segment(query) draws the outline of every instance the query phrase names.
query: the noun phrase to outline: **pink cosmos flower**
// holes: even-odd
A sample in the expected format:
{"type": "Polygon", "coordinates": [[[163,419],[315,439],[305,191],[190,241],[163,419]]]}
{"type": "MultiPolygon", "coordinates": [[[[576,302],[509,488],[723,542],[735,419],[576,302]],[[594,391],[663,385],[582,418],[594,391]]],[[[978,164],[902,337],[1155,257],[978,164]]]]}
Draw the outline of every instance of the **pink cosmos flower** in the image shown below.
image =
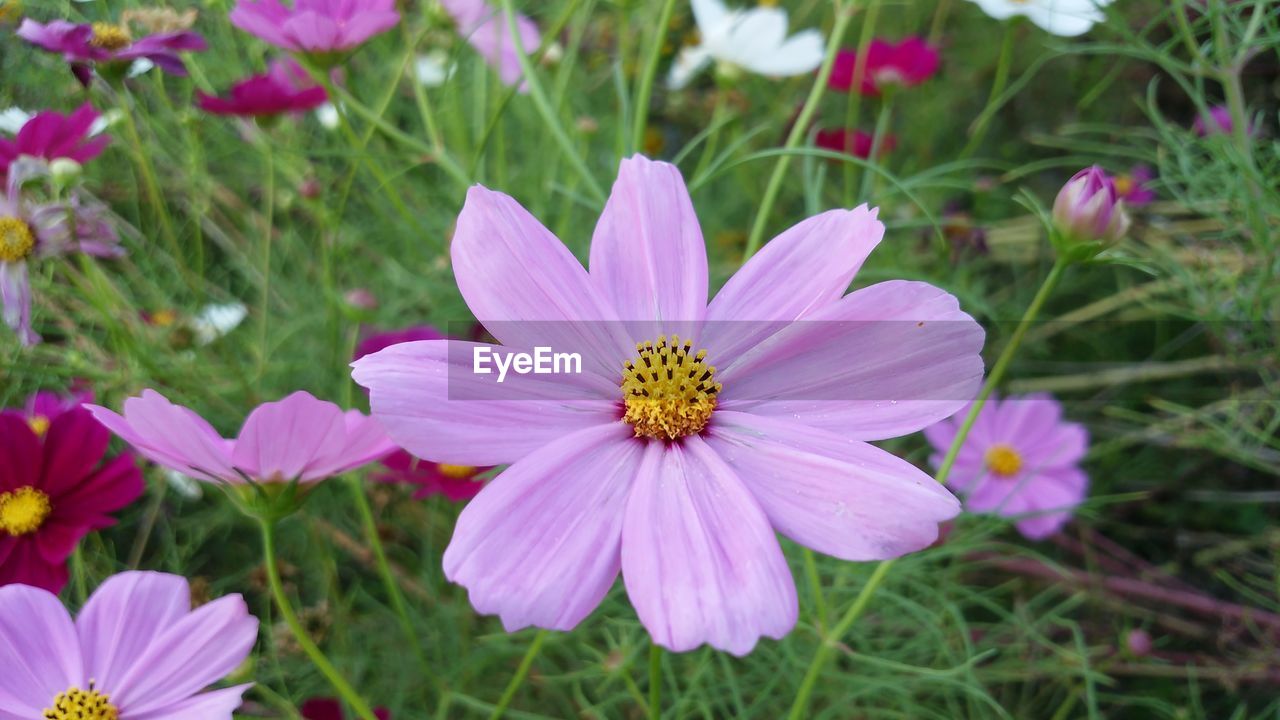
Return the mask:
{"type": "Polygon", "coordinates": [[[185,76],[187,72],[179,53],[185,51],[204,51],[208,45],[199,33],[187,31],[154,34],[135,40],[126,25],[101,22],[89,24],[77,24],[55,19],[46,24],[25,18],[17,32],[18,36],[48,51],[61,54],[81,83],[87,87],[91,78],[91,67],[95,65],[127,65],[138,59],[146,59],[170,74],[185,76]]]}
{"type": "Polygon", "coordinates": [[[15,585],[0,588],[0,661],[7,671],[0,674],[0,715],[6,719],[103,720],[230,720],[249,684],[201,692],[236,669],[249,654],[257,638],[258,624],[239,595],[229,595],[192,610],[189,586],[181,576],[149,572],[123,572],[105,580],[91,596],[74,621],[55,595],[34,587],[15,585]]]}
{"type": "Polygon", "coordinates": [[[399,22],[400,16],[395,7],[395,0],[296,0],[291,8],[276,0],[239,0],[228,17],[233,25],[277,47],[293,52],[308,54],[328,54],[345,52],[362,44],[373,36],[389,30],[399,22]]]}
{"type": "MultiPolygon", "coordinates": [[[[869,159],[871,155],[874,139],[872,135],[863,131],[840,128],[816,130],[814,141],[816,147],[836,152],[846,153],[862,159],[869,159]]],[[[878,154],[884,154],[892,151],[896,146],[897,138],[889,133],[881,141],[878,154]]]]}
{"type": "Polygon", "coordinates": [[[223,439],[202,417],[184,407],[173,404],[158,392],[148,389],[139,396],[125,400],[123,416],[101,406],[85,405],[99,421],[150,460],[162,466],[202,480],[241,485],[246,477],[258,483],[291,482],[311,483],[344,473],[378,459],[396,449],[376,423],[358,411],[342,411],[337,405],[319,400],[307,392],[298,391],[279,401],[264,403],[249,414],[236,440],[223,439]]]}
{"type": "MultiPolygon", "coordinates": [[[[298,712],[306,720],[346,720],[341,703],[335,698],[312,698],[304,703],[298,712]]],[[[384,708],[374,708],[374,715],[380,720],[390,720],[390,713],[384,708]]]]}
{"type": "MultiPolygon", "coordinates": [[[[0,413],[0,585],[23,583],[58,593],[68,580],[66,561],[80,540],[89,533],[115,524],[109,515],[136,500],[144,489],[142,476],[131,457],[105,458],[111,434],[81,408],[43,407],[44,416],[9,410],[0,413]]],[[[48,405],[51,398],[46,395],[33,398],[30,405],[48,405]]]]}
{"type": "Polygon", "coordinates": [[[233,85],[228,98],[213,96],[197,91],[197,104],[201,109],[214,114],[258,117],[301,112],[315,108],[327,102],[327,91],[322,87],[314,84],[292,60],[273,62],[265,74],[252,76],[233,85]]]}
{"type": "Polygon", "coordinates": [[[1118,195],[1113,179],[1100,167],[1096,165],[1080,171],[1067,182],[1056,197],[1052,212],[1054,223],[1058,231],[1072,242],[1112,244],[1122,239],[1128,231],[1130,223],[1123,201],[1118,195]]]}
{"type": "Polygon", "coordinates": [[[1113,180],[1118,198],[1129,206],[1139,206],[1148,204],[1156,200],[1157,196],[1156,192],[1148,186],[1155,176],[1150,166],[1139,164],[1130,169],[1129,172],[1116,175],[1113,180]]]}
{"type": "MultiPolygon", "coordinates": [[[[963,445],[948,480],[948,486],[965,496],[965,509],[976,512],[993,512],[1006,517],[1017,517],[1016,526],[1023,535],[1034,540],[1043,539],[1058,531],[1070,519],[1073,509],[1085,499],[1089,479],[1078,466],[1087,449],[1088,437],[1083,425],[1063,421],[1061,406],[1046,393],[1000,399],[991,398],[984,406],[963,445]]],[[[925,435],[936,452],[931,461],[937,468],[953,440],[967,411],[925,429],[925,435]]]]}
{"type": "MultiPolygon", "coordinates": [[[[459,32],[499,75],[502,82],[508,86],[521,84],[522,72],[518,61],[519,54],[508,30],[506,20],[502,12],[494,8],[485,0],[442,0],[443,8],[453,17],[459,32]]],[[[521,43],[526,54],[532,55],[541,45],[541,36],[535,23],[527,17],[517,14],[515,19],[521,43]]]]}
{"type": "MultiPolygon", "coordinates": [[[[896,43],[875,39],[868,45],[860,86],[856,89],[864,96],[878,96],[886,86],[912,87],[921,84],[936,73],[939,65],[939,54],[937,49],[922,38],[913,36],[896,43]]],[[[850,50],[841,50],[837,55],[829,81],[829,88],[847,93],[853,90],[857,72],[858,52],[850,50]]]]}
{"type": "Polygon", "coordinates": [[[106,217],[108,210],[99,202],[83,197],[75,190],[64,202],[36,203],[24,194],[23,187],[29,182],[49,175],[46,161],[23,155],[9,166],[6,195],[0,196],[0,299],[5,323],[16,332],[24,345],[34,345],[42,340],[31,326],[31,293],[28,269],[28,262],[56,255],[77,252],[103,257],[114,257],[123,254],[116,232],[106,217]]]}
{"type": "MultiPolygon", "coordinates": [[[[484,485],[483,481],[477,477],[493,468],[442,464],[419,459],[402,450],[398,450],[381,461],[381,468],[372,475],[373,479],[381,482],[412,485],[416,487],[413,497],[420,500],[439,494],[454,502],[467,501],[474,497],[484,485]]],[[[363,357],[400,343],[428,340],[443,340],[445,336],[430,326],[418,326],[396,331],[373,334],[363,340],[357,347],[353,359],[358,360],[363,357]]]]}
{"type": "Polygon", "coordinates": [[[459,289],[471,310],[502,346],[442,339],[398,344],[355,362],[353,377],[369,390],[374,415],[404,449],[435,462],[475,466],[511,464],[464,508],[444,558],[445,575],[466,588],[477,611],[499,615],[506,628],[572,629],[599,604],[621,571],[631,602],[656,643],[681,652],[705,643],[738,654],[748,653],[762,635],[779,639],[793,627],[798,613],[795,587],[774,531],[816,550],[848,560],[888,559],[929,546],[940,523],[959,513],[959,502],[918,468],[866,442],[903,435],[947,417],[972,398],[981,382],[983,332],[950,295],[925,283],[890,280],[844,295],[857,270],[882,237],[884,227],[866,207],[825,212],[782,233],[748,261],[709,304],[706,248],[689,195],[677,167],[638,156],[625,160],[592,240],[589,273],[562,243],[512,198],[477,186],[470,190],[450,248],[459,289]],[[512,375],[502,383],[472,370],[475,351],[500,354],[541,346],[582,354],[581,373],[512,375]]]}
{"type": "Polygon", "coordinates": [[[0,182],[7,177],[9,166],[23,155],[51,160],[59,158],[67,158],[82,164],[98,156],[110,140],[110,136],[102,135],[92,138],[88,137],[90,128],[100,115],[87,101],[68,116],[51,110],[40,112],[26,122],[12,140],[0,138],[0,182]]]}
{"type": "MultiPolygon", "coordinates": [[[[1194,132],[1201,137],[1218,134],[1231,135],[1234,131],[1234,120],[1230,110],[1227,106],[1213,106],[1204,114],[1197,117],[1193,125],[1194,132]]],[[[1250,123],[1246,128],[1246,135],[1255,135],[1256,128],[1250,123]]]]}

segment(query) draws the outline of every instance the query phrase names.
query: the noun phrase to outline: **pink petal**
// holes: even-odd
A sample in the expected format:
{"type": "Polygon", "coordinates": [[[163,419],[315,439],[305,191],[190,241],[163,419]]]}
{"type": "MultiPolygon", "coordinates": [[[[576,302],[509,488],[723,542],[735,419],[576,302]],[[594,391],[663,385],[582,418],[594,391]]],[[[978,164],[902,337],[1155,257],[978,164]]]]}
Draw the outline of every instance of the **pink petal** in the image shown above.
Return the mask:
{"type": "Polygon", "coordinates": [[[1027,491],[1026,510],[1030,515],[1017,521],[1016,526],[1023,535],[1032,540],[1042,540],[1059,531],[1071,518],[1075,510],[1085,499],[1089,480],[1082,471],[1072,468],[1058,468],[1040,473],[1034,488],[1027,491]]]}
{"type": "MultiPolygon", "coordinates": [[[[634,321],[660,321],[668,333],[679,331],[679,326],[702,320],[707,302],[707,259],[703,237],[689,194],[679,171],[675,166],[636,155],[622,161],[616,182],[593,235],[590,260],[591,280],[604,296],[610,300],[622,319],[634,321]]],[[[654,339],[659,332],[653,332],[635,340],[654,339]]]]}
{"type": "Polygon", "coordinates": [[[73,686],[84,687],[85,674],[74,626],[66,610],[56,596],[47,591],[24,585],[0,586],[0,668],[0,707],[28,718],[43,718],[43,711],[58,694],[73,686]]]}
{"type": "Polygon", "coordinates": [[[614,321],[618,319],[615,309],[597,290],[582,265],[563,244],[511,197],[478,186],[471,188],[458,220],[452,244],[452,260],[458,287],[474,316],[504,345],[519,348],[549,346],[559,352],[579,352],[583,358],[583,370],[616,382],[620,381],[622,363],[634,354],[634,344],[614,321]]]}
{"type": "Polygon", "coordinates": [[[779,332],[717,375],[725,387],[720,396],[725,409],[740,409],[759,414],[793,417],[801,423],[860,440],[885,439],[915,432],[959,411],[978,393],[983,375],[981,352],[984,330],[959,308],[955,298],[930,284],[890,280],[858,291],[779,332]]]}
{"type": "Polygon", "coordinates": [[[131,715],[128,720],[231,720],[233,713],[242,703],[242,696],[253,684],[243,684],[200,694],[157,710],[131,715]]]}
{"type": "Polygon", "coordinates": [[[344,413],[345,438],[342,444],[336,447],[337,452],[318,457],[311,463],[303,474],[303,480],[317,480],[342,474],[348,471],[382,458],[397,450],[398,446],[388,438],[385,432],[377,421],[356,410],[351,410],[344,413]]]}
{"type": "Polygon", "coordinates": [[[113,701],[126,717],[160,711],[185,700],[211,684],[225,677],[245,660],[257,639],[259,621],[248,613],[244,600],[237,594],[218,599],[195,609],[158,632],[113,691],[113,701]]]}
{"type": "Polygon", "coordinates": [[[750,652],[761,635],[780,639],[795,625],[798,609],[794,585],[777,540],[763,511],[730,467],[698,436],[689,436],[680,444],[648,443],[641,468],[627,504],[622,543],[622,569],[627,592],[638,615],[656,643],[676,652],[689,651],[704,643],[739,656],[750,652]]]}
{"type": "Polygon", "coordinates": [[[725,362],[715,358],[734,358],[789,322],[809,314],[843,296],[855,274],[883,236],[884,226],[876,219],[878,210],[870,210],[864,205],[852,210],[832,210],[802,221],[765,245],[724,285],[707,308],[708,325],[706,346],[712,351],[713,362],[725,362]]]}
{"type": "Polygon", "coordinates": [[[467,588],[472,605],[481,613],[499,615],[508,633],[527,626],[570,631],[598,605],[615,581],[619,567],[619,544],[626,497],[640,462],[643,445],[634,439],[631,427],[618,422],[579,431],[526,456],[489,483],[463,510],[444,556],[444,571],[447,578],[467,588]]]}
{"type": "Polygon", "coordinates": [[[149,389],[143,391],[140,397],[125,400],[123,416],[101,406],[86,404],[97,420],[153,462],[185,474],[198,475],[211,479],[235,481],[238,477],[232,468],[226,441],[202,418],[187,408],[173,404],[158,392],[149,389]]]}
{"type": "Polygon", "coordinates": [[[246,420],[236,441],[232,455],[234,465],[249,476],[262,481],[289,481],[300,478],[317,457],[341,451],[345,441],[346,423],[342,410],[335,404],[322,401],[303,391],[298,391],[279,401],[262,404],[252,412],[246,420]]]}
{"type": "Polygon", "coordinates": [[[332,18],[311,11],[296,12],[282,24],[281,30],[285,37],[294,41],[301,50],[311,52],[326,52],[346,49],[347,47],[343,42],[342,27],[332,18]]]}
{"type": "Polygon", "coordinates": [[[417,456],[437,462],[463,465],[484,466],[510,463],[555,440],[580,429],[613,422],[621,417],[616,401],[572,399],[573,394],[561,381],[561,376],[508,376],[503,385],[495,385],[491,375],[475,375],[470,350],[482,344],[440,340],[397,344],[353,362],[355,381],[369,390],[372,411],[394,442],[417,456]]]}
{"type": "Polygon", "coordinates": [[[716,412],[707,442],[732,467],[763,508],[775,530],[812,549],[850,561],[867,561],[893,558],[928,547],[938,538],[938,524],[958,515],[961,503],[944,488],[910,463],[871,445],[785,420],[727,411],[716,412]]]}
{"type": "Polygon", "coordinates": [[[84,657],[86,674],[96,680],[98,686],[116,693],[150,646],[168,627],[176,623],[189,612],[191,601],[190,591],[186,580],[180,576],[153,572],[124,572],[110,577],[95,590],[77,617],[75,623],[84,657]]]}
{"type": "Polygon", "coordinates": [[[284,23],[292,13],[277,0],[259,0],[255,2],[246,2],[242,0],[229,14],[230,22],[235,26],[271,44],[283,49],[296,51],[303,49],[282,31],[284,23]]]}

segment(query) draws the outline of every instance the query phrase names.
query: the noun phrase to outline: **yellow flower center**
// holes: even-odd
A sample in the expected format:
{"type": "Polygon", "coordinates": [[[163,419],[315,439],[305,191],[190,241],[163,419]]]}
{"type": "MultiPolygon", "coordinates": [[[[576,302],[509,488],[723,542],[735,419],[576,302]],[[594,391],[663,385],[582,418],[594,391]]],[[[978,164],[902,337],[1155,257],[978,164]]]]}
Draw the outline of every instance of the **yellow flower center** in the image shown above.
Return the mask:
{"type": "Polygon", "coordinates": [[[1022,467],[1023,461],[1019,453],[1009,445],[999,444],[988,449],[985,455],[985,462],[990,472],[1000,477],[1009,477],[1018,473],[1022,467]]]}
{"type": "Polygon", "coordinates": [[[12,263],[24,260],[33,250],[35,243],[34,235],[26,222],[16,217],[8,216],[0,216],[0,262],[12,263]]]}
{"type": "Polygon", "coordinates": [[[13,536],[19,536],[32,533],[40,528],[52,510],[49,498],[44,492],[32,487],[24,487],[10,492],[0,493],[0,529],[13,536]]]}
{"type": "Polygon", "coordinates": [[[1114,185],[1117,195],[1124,196],[1130,193],[1134,188],[1135,184],[1133,179],[1127,175],[1119,175],[1114,180],[1114,185]]]}
{"type": "Polygon", "coordinates": [[[94,682],[90,681],[88,691],[73,687],[55,697],[53,706],[44,710],[42,716],[46,720],[119,720],[119,710],[109,702],[109,696],[94,689],[94,682]]]}
{"type": "Polygon", "coordinates": [[[41,415],[35,415],[28,420],[28,424],[32,431],[38,436],[43,437],[48,430],[50,425],[50,419],[41,415]]]}
{"type": "Polygon", "coordinates": [[[110,51],[116,51],[129,46],[132,42],[131,36],[126,26],[102,22],[96,22],[91,25],[93,33],[89,44],[95,47],[110,51]]]}
{"type": "Polygon", "coordinates": [[[714,380],[715,368],[705,362],[706,350],[699,350],[694,356],[691,341],[681,342],[679,337],[672,335],[669,345],[666,336],[660,336],[656,343],[648,341],[636,344],[639,355],[626,363],[621,385],[625,407],[624,421],[632,425],[636,436],[672,440],[698,433],[705,428],[717,404],[717,395],[723,386],[714,380]]]}
{"type": "Polygon", "coordinates": [[[444,464],[437,464],[437,468],[439,472],[447,477],[454,479],[466,479],[476,474],[476,468],[473,466],[444,464]]]}

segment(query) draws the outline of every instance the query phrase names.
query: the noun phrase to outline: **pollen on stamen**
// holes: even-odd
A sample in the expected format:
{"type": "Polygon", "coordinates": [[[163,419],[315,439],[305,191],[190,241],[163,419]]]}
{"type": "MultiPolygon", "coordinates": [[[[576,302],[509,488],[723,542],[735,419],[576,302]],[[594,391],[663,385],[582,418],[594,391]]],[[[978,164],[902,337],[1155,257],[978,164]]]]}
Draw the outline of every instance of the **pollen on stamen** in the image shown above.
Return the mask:
{"type": "Polygon", "coordinates": [[[99,692],[95,687],[95,682],[91,680],[86,691],[74,686],[56,696],[52,706],[43,710],[42,717],[46,720],[119,720],[119,709],[111,703],[109,695],[99,692]]]}
{"type": "Polygon", "coordinates": [[[638,355],[625,363],[621,386],[625,411],[623,420],[632,426],[637,437],[674,440],[701,432],[706,427],[717,404],[717,396],[723,386],[714,379],[715,367],[706,363],[707,350],[693,351],[692,342],[673,335],[669,340],[664,334],[655,341],[639,342],[636,346],[638,355]]]}
{"type": "Polygon", "coordinates": [[[127,27],[121,25],[103,22],[94,22],[92,26],[92,35],[89,44],[95,47],[110,51],[120,50],[132,44],[132,38],[127,27]]]}

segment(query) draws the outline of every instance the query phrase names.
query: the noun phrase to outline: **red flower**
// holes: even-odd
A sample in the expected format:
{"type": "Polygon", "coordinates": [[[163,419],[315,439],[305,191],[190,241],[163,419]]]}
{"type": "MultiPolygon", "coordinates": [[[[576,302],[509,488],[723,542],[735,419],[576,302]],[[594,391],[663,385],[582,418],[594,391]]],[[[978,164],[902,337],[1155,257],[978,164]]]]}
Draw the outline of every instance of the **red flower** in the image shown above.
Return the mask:
{"type": "MultiPolygon", "coordinates": [[[[815,145],[820,148],[837,152],[847,153],[859,158],[866,159],[870,158],[873,144],[873,136],[860,130],[838,129],[819,129],[815,134],[815,145]]],[[[879,154],[890,152],[896,147],[896,138],[892,135],[886,135],[880,142],[879,154]]]]}
{"type": "Polygon", "coordinates": [[[0,412],[0,586],[19,582],[58,593],[68,580],[66,561],[81,538],[89,532],[115,524],[109,514],[133,502],[143,492],[143,479],[131,456],[122,456],[103,462],[111,434],[87,411],[78,407],[64,411],[50,418],[46,429],[15,411],[0,412]]]}
{"type": "Polygon", "coordinates": [[[228,97],[211,96],[201,92],[197,92],[197,104],[201,109],[214,114],[244,116],[270,116],[313,109],[327,102],[327,94],[324,88],[314,84],[299,67],[279,61],[274,63],[266,74],[252,76],[233,85],[228,97]]]}
{"type": "MultiPolygon", "coordinates": [[[[867,49],[862,77],[858,91],[865,96],[878,96],[886,86],[897,85],[908,87],[919,85],[936,73],[939,65],[939,54],[937,49],[921,38],[912,36],[896,43],[876,39],[871,42],[867,49]]],[[[844,92],[852,91],[857,71],[857,52],[842,49],[838,54],[829,81],[829,88],[844,92]]]]}
{"type": "Polygon", "coordinates": [[[110,140],[109,136],[103,135],[89,139],[89,130],[100,114],[86,102],[69,115],[51,111],[40,112],[27,121],[12,140],[0,138],[0,178],[6,178],[10,164],[20,156],[25,155],[51,160],[59,158],[68,158],[81,164],[97,157],[110,140]]]}
{"type": "MultiPolygon", "coordinates": [[[[314,698],[305,702],[300,709],[301,716],[306,720],[346,720],[340,702],[332,698],[314,698]]],[[[374,715],[380,720],[390,720],[390,713],[384,708],[374,708],[374,715]]]]}

